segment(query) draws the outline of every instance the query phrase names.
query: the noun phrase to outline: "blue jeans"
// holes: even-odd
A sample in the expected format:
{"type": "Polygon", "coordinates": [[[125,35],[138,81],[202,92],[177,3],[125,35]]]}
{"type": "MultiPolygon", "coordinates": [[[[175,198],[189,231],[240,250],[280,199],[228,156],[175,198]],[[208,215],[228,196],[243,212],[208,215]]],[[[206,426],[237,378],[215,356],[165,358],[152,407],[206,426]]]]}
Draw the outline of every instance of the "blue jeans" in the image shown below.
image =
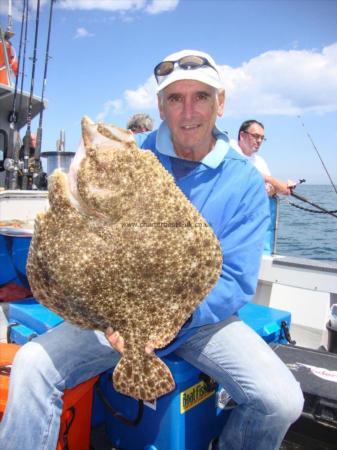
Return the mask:
{"type": "MultiPolygon", "coordinates": [[[[196,334],[185,342],[176,352],[180,356],[218,381],[238,404],[233,410],[220,438],[219,449],[270,450],[278,448],[288,428],[301,414],[303,403],[303,397],[298,384],[288,369],[258,335],[242,322],[231,319],[216,324],[200,328],[196,334]]],[[[119,356],[110,346],[103,333],[97,331],[83,330],[64,322],[54,329],[22,347],[16,356],[12,370],[9,397],[5,414],[1,423],[0,434],[0,449],[5,450],[54,450],[58,439],[63,390],[74,386],[108,369],[117,363],[119,356]]]]}

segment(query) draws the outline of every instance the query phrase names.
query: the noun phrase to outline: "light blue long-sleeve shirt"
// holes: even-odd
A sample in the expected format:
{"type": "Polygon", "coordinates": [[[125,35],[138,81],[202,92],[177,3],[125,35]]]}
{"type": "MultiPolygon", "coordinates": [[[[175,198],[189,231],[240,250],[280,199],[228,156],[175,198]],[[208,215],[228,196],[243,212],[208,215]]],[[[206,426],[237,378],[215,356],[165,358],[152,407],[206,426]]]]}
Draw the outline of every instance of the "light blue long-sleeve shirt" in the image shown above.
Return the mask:
{"type": "Polygon", "coordinates": [[[183,327],[174,341],[163,350],[157,352],[160,356],[174,350],[194,332],[197,327],[221,321],[234,314],[246,303],[250,301],[255,292],[263,247],[264,238],[269,221],[269,204],[263,180],[260,174],[249,162],[230,147],[227,135],[214,128],[213,133],[217,140],[214,149],[199,162],[193,162],[180,159],[175,153],[170,137],[170,131],[164,121],[155,132],[135,135],[137,143],[141,148],[152,150],[166,169],[174,176],[176,183],[213,229],[221,245],[223,256],[222,270],[218,282],[194,312],[191,320],[183,327]]]}

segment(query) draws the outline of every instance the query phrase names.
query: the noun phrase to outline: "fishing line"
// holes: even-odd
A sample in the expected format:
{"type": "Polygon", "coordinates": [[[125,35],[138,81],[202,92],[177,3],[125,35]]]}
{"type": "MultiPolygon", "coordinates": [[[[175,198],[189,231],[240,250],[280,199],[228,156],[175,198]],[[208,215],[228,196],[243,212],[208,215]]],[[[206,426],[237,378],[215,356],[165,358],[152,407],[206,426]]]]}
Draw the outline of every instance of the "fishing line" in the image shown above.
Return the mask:
{"type": "Polygon", "coordinates": [[[332,186],[336,193],[337,195],[337,190],[330,175],[316,146],[311,136],[305,127],[302,119],[300,115],[297,116],[303,128],[309,139],[315,150],[328,177],[332,186]]]}

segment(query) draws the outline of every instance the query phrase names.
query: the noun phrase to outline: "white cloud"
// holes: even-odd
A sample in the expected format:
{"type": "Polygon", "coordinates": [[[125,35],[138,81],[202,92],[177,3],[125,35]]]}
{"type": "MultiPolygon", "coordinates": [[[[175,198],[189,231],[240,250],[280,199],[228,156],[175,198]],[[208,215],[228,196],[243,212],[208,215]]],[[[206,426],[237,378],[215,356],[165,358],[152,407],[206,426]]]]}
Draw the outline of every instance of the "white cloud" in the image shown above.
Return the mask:
{"type": "Polygon", "coordinates": [[[275,50],[264,53],[244,63],[238,68],[232,68],[228,66],[220,66],[226,88],[228,101],[226,113],[234,116],[254,114],[267,114],[294,115],[307,111],[322,113],[337,110],[337,42],[320,50],[291,50],[287,51],[275,50]]]}
{"type": "Polygon", "coordinates": [[[109,114],[118,114],[122,112],[123,110],[123,101],[119,99],[115,100],[109,100],[103,104],[103,110],[97,114],[96,119],[96,121],[104,121],[109,114]]]}
{"type": "Polygon", "coordinates": [[[59,8],[71,10],[93,10],[116,11],[123,11],[136,8],[137,9],[143,8],[147,0],[60,0],[56,3],[59,8]]]}
{"type": "Polygon", "coordinates": [[[156,105],[156,93],[155,95],[156,82],[153,74],[145,83],[145,84],[139,87],[135,90],[126,90],[124,93],[125,100],[128,105],[133,109],[145,109],[154,108],[156,105]]]}
{"type": "MultiPolygon", "coordinates": [[[[12,3],[12,10],[11,8],[12,19],[21,22],[22,18],[23,6],[24,3],[23,0],[13,0],[12,3]]],[[[0,0],[0,15],[7,17],[9,12],[8,7],[8,2],[4,0],[0,0]]],[[[37,5],[37,0],[32,0],[29,2],[29,6],[34,12],[35,13],[37,5]]],[[[46,0],[40,0],[40,6],[41,8],[47,5],[48,6],[50,1],[46,0]]]]}
{"type": "MultiPolygon", "coordinates": [[[[180,0],[57,0],[53,7],[68,10],[83,10],[87,11],[92,10],[97,10],[124,13],[132,13],[138,11],[143,11],[149,14],[157,14],[174,10],[178,5],[180,0]]],[[[23,4],[23,0],[13,0],[12,7],[12,12],[13,20],[21,21],[23,4]]],[[[6,16],[8,13],[8,3],[4,1],[0,1],[0,14],[6,16]]],[[[50,0],[40,0],[40,8],[47,7],[49,8],[50,0]]],[[[29,0],[29,5],[34,11],[36,10],[37,0],[29,0]]]]}
{"type": "Polygon", "coordinates": [[[150,76],[148,80],[141,86],[135,90],[126,90],[122,99],[109,100],[103,104],[103,109],[96,117],[96,121],[104,121],[107,117],[112,116],[118,114],[124,113],[130,109],[134,111],[135,110],[141,110],[154,109],[156,106],[156,95],[155,91],[156,83],[154,76],[150,76]]]}
{"type": "Polygon", "coordinates": [[[179,0],[152,0],[152,2],[146,6],[145,11],[149,13],[150,14],[157,14],[163,12],[170,11],[174,10],[178,6],[179,0]]]}
{"type": "Polygon", "coordinates": [[[174,10],[177,6],[180,0],[59,0],[56,4],[59,8],[71,10],[100,10],[116,12],[132,11],[131,12],[142,10],[150,14],[157,14],[159,13],[174,10]]]}
{"type": "MultiPolygon", "coordinates": [[[[244,63],[239,67],[231,67],[227,65],[219,65],[224,81],[226,89],[226,116],[273,115],[295,115],[311,111],[319,114],[331,111],[337,111],[337,42],[320,50],[272,50],[264,53],[244,63]]],[[[149,109],[156,108],[155,81],[152,75],[145,83],[134,90],[126,90],[123,97],[127,108],[133,109],[149,109]]]]}
{"type": "Polygon", "coordinates": [[[90,37],[94,36],[93,34],[88,31],[84,28],[82,27],[80,27],[76,29],[76,33],[74,37],[74,39],[76,39],[90,37]]]}

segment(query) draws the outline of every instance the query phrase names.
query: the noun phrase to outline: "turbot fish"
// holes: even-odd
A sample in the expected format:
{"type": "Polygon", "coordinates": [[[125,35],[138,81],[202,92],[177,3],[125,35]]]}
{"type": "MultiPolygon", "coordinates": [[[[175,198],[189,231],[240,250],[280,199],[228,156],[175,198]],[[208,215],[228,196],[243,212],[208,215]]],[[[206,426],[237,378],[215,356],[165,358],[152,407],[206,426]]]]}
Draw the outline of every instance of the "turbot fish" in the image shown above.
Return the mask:
{"type": "Polygon", "coordinates": [[[210,226],[177,186],[173,178],[150,150],[139,150],[131,133],[114,126],[93,122],[85,116],[82,120],[82,142],[68,174],[56,169],[49,180],[49,210],[37,216],[27,264],[27,273],[34,296],[43,304],[72,324],[91,329],[105,330],[109,325],[125,339],[125,350],[113,372],[113,384],[117,391],[137,399],[152,400],[172,391],[175,385],[171,372],[164,362],[153,353],[145,354],[145,344],[152,341],[157,349],[167,346],[217,282],[221,272],[222,256],[220,245],[210,226]]]}

